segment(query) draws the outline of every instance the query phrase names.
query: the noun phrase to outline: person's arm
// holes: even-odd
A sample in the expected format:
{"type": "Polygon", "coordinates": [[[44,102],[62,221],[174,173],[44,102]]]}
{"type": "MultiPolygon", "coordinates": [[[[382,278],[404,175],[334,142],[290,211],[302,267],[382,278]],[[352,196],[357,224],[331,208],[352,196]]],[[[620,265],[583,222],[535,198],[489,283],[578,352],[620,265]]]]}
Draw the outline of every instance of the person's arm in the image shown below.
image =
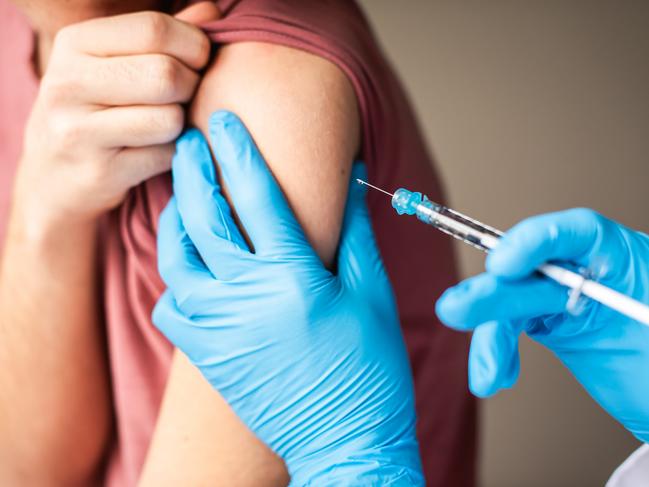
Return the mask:
{"type": "Polygon", "coordinates": [[[111,436],[112,415],[107,363],[99,314],[95,248],[98,216],[119,204],[130,187],[168,169],[176,138],[181,131],[185,120],[181,105],[191,98],[198,83],[198,71],[208,62],[209,40],[199,29],[160,13],[142,12],[120,16],[95,19],[66,27],[57,35],[25,134],[25,142],[13,193],[11,218],[0,267],[0,486],[91,486],[111,436]]]}
{"type": "Polygon", "coordinates": [[[195,98],[190,113],[190,121],[207,135],[209,114],[219,109],[231,110],[241,118],[251,133],[305,231],[310,242],[327,267],[331,265],[336,252],[352,163],[360,148],[360,121],[355,94],[350,82],[340,69],[328,61],[295,49],[263,43],[241,43],[224,47],[204,78],[195,98]]]}
{"type": "Polygon", "coordinates": [[[20,209],[16,208],[6,242],[0,280],[0,457],[0,485],[38,486],[47,481],[49,485],[81,485],[93,476],[110,434],[111,408],[102,331],[98,317],[95,265],[95,226],[29,229],[30,224],[20,209]]]}
{"type": "MultiPolygon", "coordinates": [[[[360,146],[360,124],[354,91],[344,74],[329,62],[309,54],[280,46],[255,43],[244,43],[224,46],[203,81],[191,111],[191,121],[206,134],[209,115],[217,109],[228,109],[238,114],[246,124],[267,161],[311,243],[325,264],[331,266],[336,253],[352,161],[360,146]]],[[[251,434],[220,397],[181,354],[177,352],[156,430],[140,485],[254,485],[286,485],[286,471],[280,459],[251,434]]]]}
{"type": "MultiPolygon", "coordinates": [[[[416,436],[413,382],[394,297],[374,237],[365,200],[366,188],[358,184],[350,184],[334,274],[326,269],[310,243],[243,122],[230,111],[218,111],[210,116],[209,137],[224,181],[230,187],[232,207],[225,199],[215,173],[209,147],[199,130],[191,129],[179,139],[172,166],[174,194],[159,218],[157,242],[159,271],[168,287],[154,308],[152,318],[156,327],[187,357],[252,432],[284,460],[293,485],[374,485],[379,478],[384,485],[424,485],[416,436]],[[232,216],[235,209],[255,249],[252,254],[232,216]]],[[[354,166],[349,181],[368,178],[363,163],[354,166]]]]}

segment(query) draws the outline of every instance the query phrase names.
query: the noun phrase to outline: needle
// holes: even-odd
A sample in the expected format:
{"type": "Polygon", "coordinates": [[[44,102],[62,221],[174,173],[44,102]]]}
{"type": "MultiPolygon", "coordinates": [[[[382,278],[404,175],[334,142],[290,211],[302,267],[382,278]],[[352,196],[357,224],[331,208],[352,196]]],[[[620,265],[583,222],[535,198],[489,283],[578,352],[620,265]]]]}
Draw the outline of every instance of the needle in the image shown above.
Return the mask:
{"type": "Polygon", "coordinates": [[[366,182],[362,180],[357,178],[356,180],[359,184],[368,186],[368,187],[372,188],[392,197],[393,197],[393,194],[386,191],[373,185],[366,182]]]}

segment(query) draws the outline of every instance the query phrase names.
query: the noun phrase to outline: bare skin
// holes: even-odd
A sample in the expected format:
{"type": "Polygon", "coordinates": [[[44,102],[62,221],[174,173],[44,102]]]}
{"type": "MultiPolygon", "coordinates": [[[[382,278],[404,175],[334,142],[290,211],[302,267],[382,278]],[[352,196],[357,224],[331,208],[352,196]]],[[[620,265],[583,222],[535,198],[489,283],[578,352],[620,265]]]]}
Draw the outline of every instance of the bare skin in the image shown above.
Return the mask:
{"type": "MultiPolygon", "coordinates": [[[[183,117],[166,124],[165,136],[141,130],[142,112],[133,117],[134,125],[125,131],[123,119],[115,133],[131,139],[114,141],[107,149],[95,140],[62,138],[88,146],[80,160],[67,161],[50,155],[71,152],[59,149],[24,158],[18,180],[11,225],[0,276],[0,485],[85,485],[91,483],[107,447],[112,417],[104,348],[95,295],[96,271],[94,263],[96,215],[120,203],[125,192],[143,179],[169,168],[170,143],[177,134],[183,117]],[[150,143],[137,149],[152,151],[140,166],[123,164],[124,170],[101,173],[102,165],[124,151],[115,151],[115,147],[134,149],[134,135],[150,143]],[[91,177],[78,187],[66,182],[62,166],[76,170],[92,161],[91,177]],[[39,179],[47,183],[54,177],[64,189],[68,183],[76,190],[51,194],[52,205],[43,204],[43,192],[53,185],[36,190],[39,179]],[[88,207],[97,194],[102,196],[100,204],[88,207]],[[41,404],[48,404],[48,414],[43,416],[41,404]],[[36,446],[29,438],[43,438],[36,446]],[[37,208],[48,208],[46,215],[37,208]]],[[[353,90],[342,72],[328,62],[301,52],[276,46],[251,43],[225,46],[201,83],[189,120],[204,131],[209,113],[223,107],[237,112],[249,127],[284,190],[308,236],[324,262],[331,263],[336,250],[350,166],[359,144],[359,123],[353,90]]],[[[180,354],[176,353],[158,423],[142,478],[141,485],[286,485],[288,478],[282,461],[248,431],[222,400],[180,354]]],[[[46,79],[56,59],[58,41],[50,41],[62,25],[101,15],[114,15],[114,2],[104,5],[92,0],[77,0],[70,13],[41,18],[36,12],[33,22],[38,33],[40,59],[46,79]]],[[[188,86],[199,82],[192,75],[200,63],[184,58],[175,98],[160,100],[123,100],[108,105],[146,106],[150,110],[162,110],[194,95],[188,86]]],[[[83,126],[79,113],[87,114],[88,108],[61,103],[59,111],[71,114],[67,130],[83,126]]],[[[204,21],[212,14],[199,8],[185,20],[204,21]]],[[[98,118],[104,132],[109,133],[110,122],[98,118]]],[[[44,126],[50,114],[45,114],[41,125],[30,121],[30,126],[44,126]]],[[[38,145],[27,140],[25,154],[38,145]]],[[[129,9],[152,8],[128,3],[129,9]]],[[[177,60],[181,52],[163,54],[177,60]]],[[[147,70],[124,68],[126,72],[142,72],[147,70]]],[[[199,45],[191,53],[202,52],[199,45]]]]}
{"type": "MultiPolygon", "coordinates": [[[[202,81],[190,111],[190,121],[206,133],[209,114],[218,109],[228,109],[238,114],[246,124],[287,197],[310,242],[326,265],[330,266],[335,258],[351,165],[360,141],[360,124],[354,91],[346,77],[336,66],[318,57],[288,48],[259,43],[242,43],[223,47],[202,81]]],[[[286,485],[288,478],[282,464],[275,463],[266,448],[239,421],[226,404],[180,352],[176,352],[156,430],[140,487],[185,485],[192,486],[210,485],[265,486],[286,485]]]]}
{"type": "MultiPolygon", "coordinates": [[[[208,60],[209,41],[199,29],[167,16],[145,12],[107,19],[91,20],[59,30],[54,40],[35,105],[26,129],[25,144],[16,179],[11,215],[0,268],[0,485],[86,485],[91,483],[104,456],[111,434],[112,415],[103,332],[98,313],[96,257],[95,253],[97,216],[119,204],[130,187],[169,168],[173,144],[185,121],[180,104],[190,100],[199,81],[198,72],[208,60]],[[128,31],[128,42],[119,42],[128,31]]],[[[51,34],[45,28],[39,39],[51,34]]]]}

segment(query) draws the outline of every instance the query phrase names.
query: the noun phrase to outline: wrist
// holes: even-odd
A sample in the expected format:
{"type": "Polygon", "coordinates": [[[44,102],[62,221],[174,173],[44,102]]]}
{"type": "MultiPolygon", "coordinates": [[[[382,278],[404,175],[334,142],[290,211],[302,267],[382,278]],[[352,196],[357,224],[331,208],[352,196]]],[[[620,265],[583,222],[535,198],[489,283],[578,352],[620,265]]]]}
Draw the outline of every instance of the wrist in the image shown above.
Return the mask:
{"type": "Polygon", "coordinates": [[[81,239],[87,239],[94,235],[97,225],[97,217],[73,217],[67,213],[52,207],[43,202],[28,202],[14,199],[10,213],[7,239],[16,239],[25,244],[52,246],[61,241],[75,241],[81,239]]]}
{"type": "Polygon", "coordinates": [[[96,242],[98,222],[97,218],[79,219],[66,219],[64,214],[53,211],[47,208],[45,203],[40,203],[44,208],[38,208],[38,201],[35,205],[15,198],[12,203],[8,224],[6,238],[3,246],[2,265],[3,271],[15,264],[19,266],[26,259],[39,262],[43,272],[51,272],[58,275],[71,265],[79,266],[82,261],[92,261],[96,242]]]}
{"type": "Polygon", "coordinates": [[[80,169],[75,175],[73,170],[60,161],[50,161],[46,164],[38,164],[38,156],[26,152],[22,157],[14,181],[10,216],[15,221],[19,221],[26,234],[37,239],[65,231],[75,231],[94,227],[102,211],[95,202],[103,197],[100,190],[80,183],[86,179],[80,169]],[[53,170],[53,166],[60,166],[57,170],[53,170]]]}
{"type": "MultiPolygon", "coordinates": [[[[86,236],[94,232],[97,224],[98,216],[82,211],[72,211],[61,204],[47,186],[57,185],[56,181],[44,182],[36,181],[19,172],[15,180],[9,220],[9,234],[26,241],[35,243],[42,242],[46,243],[64,238],[75,239],[79,236],[86,236]],[[45,191],[41,188],[45,186],[45,191]]],[[[64,188],[58,188],[56,192],[65,191],[64,188]]]]}

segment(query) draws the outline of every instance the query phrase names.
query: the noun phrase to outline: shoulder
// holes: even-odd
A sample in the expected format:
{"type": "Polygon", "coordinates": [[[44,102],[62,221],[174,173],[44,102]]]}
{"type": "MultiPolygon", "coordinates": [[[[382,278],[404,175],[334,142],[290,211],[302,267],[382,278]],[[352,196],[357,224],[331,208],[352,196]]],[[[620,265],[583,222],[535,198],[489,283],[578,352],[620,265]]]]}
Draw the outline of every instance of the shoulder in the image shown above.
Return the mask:
{"type": "Polygon", "coordinates": [[[226,109],[236,113],[245,123],[279,183],[314,248],[326,263],[331,263],[336,250],[351,168],[360,146],[360,118],[354,89],[342,70],[329,61],[303,51],[278,45],[254,42],[223,45],[208,69],[200,86],[190,111],[190,122],[206,133],[209,115],[215,110],[226,109]]]}
{"type": "Polygon", "coordinates": [[[312,128],[321,129],[323,124],[344,123],[347,130],[345,138],[349,139],[349,130],[359,131],[359,117],[355,94],[350,82],[342,70],[331,62],[315,55],[296,49],[278,45],[256,42],[244,42],[222,46],[205,74],[194,101],[190,118],[200,126],[209,116],[214,106],[239,112],[248,125],[254,125],[259,121],[279,123],[284,118],[286,123],[297,123],[305,132],[312,128]]]}

